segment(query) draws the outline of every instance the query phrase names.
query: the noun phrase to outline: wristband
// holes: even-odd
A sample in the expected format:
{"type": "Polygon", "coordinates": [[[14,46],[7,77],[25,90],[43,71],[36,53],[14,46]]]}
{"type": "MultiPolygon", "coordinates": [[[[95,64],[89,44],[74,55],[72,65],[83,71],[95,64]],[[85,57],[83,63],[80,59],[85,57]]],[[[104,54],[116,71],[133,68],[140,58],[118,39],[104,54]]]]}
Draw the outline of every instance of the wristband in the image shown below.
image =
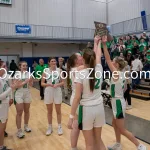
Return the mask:
{"type": "Polygon", "coordinates": [[[74,118],[74,116],[70,114],[69,118],[72,119],[74,118]]]}

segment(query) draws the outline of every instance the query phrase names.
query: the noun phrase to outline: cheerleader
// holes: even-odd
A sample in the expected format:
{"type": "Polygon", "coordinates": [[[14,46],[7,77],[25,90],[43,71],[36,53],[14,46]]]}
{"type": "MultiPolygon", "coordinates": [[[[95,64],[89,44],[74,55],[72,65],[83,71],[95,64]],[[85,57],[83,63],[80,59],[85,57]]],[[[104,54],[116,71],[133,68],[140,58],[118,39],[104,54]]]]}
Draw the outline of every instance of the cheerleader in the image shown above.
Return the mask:
{"type": "Polygon", "coordinates": [[[42,86],[45,87],[44,102],[46,104],[47,108],[47,113],[48,121],[49,125],[46,134],[47,136],[51,135],[53,131],[52,126],[52,120],[53,104],[54,102],[55,106],[57,115],[58,127],[58,135],[62,135],[63,133],[62,127],[61,124],[61,117],[62,119],[61,111],[62,95],[61,86],[65,85],[61,77],[61,72],[62,70],[56,66],[56,59],[53,57],[52,57],[48,59],[49,68],[45,69],[42,78],[42,86]],[[45,84],[45,80],[47,81],[45,84]]]}
{"type": "Polygon", "coordinates": [[[125,80],[125,74],[123,71],[124,68],[126,64],[124,60],[125,59],[123,59],[119,57],[114,58],[113,62],[111,61],[106,44],[107,40],[107,36],[103,36],[102,40],[104,51],[105,58],[110,69],[112,73],[115,73],[111,80],[111,90],[112,104],[112,108],[114,117],[112,123],[115,131],[116,139],[116,143],[113,145],[108,147],[109,150],[122,150],[121,141],[121,135],[123,135],[128,138],[131,142],[135,144],[137,148],[137,150],[147,150],[146,146],[143,145],[139,143],[137,139],[131,133],[125,129],[125,119],[126,103],[124,97],[124,91],[126,78],[125,80]]]}
{"type": "Polygon", "coordinates": [[[30,111],[31,95],[30,91],[29,86],[32,86],[33,81],[31,77],[30,79],[29,72],[27,71],[28,65],[27,67],[27,62],[23,61],[19,63],[19,67],[20,71],[17,71],[14,76],[13,81],[14,82],[19,80],[20,82],[19,86],[18,87],[14,93],[14,103],[16,107],[16,113],[17,111],[16,118],[16,123],[18,131],[17,132],[17,137],[20,138],[24,138],[25,136],[25,135],[21,127],[22,115],[24,111],[24,131],[28,133],[31,132],[31,128],[28,127],[28,124],[30,116],[30,111]]]}

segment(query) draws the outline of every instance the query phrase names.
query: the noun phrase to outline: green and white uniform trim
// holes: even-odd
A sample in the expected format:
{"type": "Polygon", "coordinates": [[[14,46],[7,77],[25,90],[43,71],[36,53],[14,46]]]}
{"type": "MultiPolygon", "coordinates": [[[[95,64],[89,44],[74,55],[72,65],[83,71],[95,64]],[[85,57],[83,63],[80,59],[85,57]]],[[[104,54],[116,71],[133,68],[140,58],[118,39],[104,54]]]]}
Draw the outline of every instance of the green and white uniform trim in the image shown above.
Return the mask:
{"type": "Polygon", "coordinates": [[[126,80],[124,76],[124,72],[117,72],[119,73],[119,77],[118,81],[114,82],[112,78],[111,81],[111,86],[110,91],[111,89],[112,104],[112,108],[114,116],[116,119],[120,119],[125,118],[126,103],[124,97],[124,90],[126,82],[126,80]]]}

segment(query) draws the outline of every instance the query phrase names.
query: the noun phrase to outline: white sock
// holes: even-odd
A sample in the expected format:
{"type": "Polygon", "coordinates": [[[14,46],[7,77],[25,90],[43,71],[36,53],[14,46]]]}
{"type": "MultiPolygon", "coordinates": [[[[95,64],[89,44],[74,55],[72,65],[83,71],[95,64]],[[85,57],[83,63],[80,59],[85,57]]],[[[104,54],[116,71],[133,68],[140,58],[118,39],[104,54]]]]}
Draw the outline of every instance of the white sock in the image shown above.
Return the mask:
{"type": "Polygon", "coordinates": [[[117,145],[122,145],[120,143],[116,142],[117,145]]]}
{"type": "Polygon", "coordinates": [[[49,127],[52,128],[52,124],[49,124],[49,127]]]}
{"type": "Polygon", "coordinates": [[[28,124],[24,124],[24,127],[28,127],[28,124]]]}
{"type": "Polygon", "coordinates": [[[58,127],[61,127],[61,124],[58,124],[58,127]]]}
{"type": "Polygon", "coordinates": [[[18,132],[21,132],[22,131],[21,127],[19,130],[18,128],[18,132]]]}
{"type": "Polygon", "coordinates": [[[2,150],[4,146],[0,146],[0,150],[2,150]]]}

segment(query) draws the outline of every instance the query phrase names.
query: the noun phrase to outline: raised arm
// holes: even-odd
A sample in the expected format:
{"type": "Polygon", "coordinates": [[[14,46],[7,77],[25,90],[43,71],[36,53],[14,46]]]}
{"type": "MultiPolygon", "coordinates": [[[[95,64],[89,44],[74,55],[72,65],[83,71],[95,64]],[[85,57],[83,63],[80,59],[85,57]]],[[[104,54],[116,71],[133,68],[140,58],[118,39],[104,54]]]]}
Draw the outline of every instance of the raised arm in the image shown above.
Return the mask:
{"type": "Polygon", "coordinates": [[[95,36],[94,41],[94,50],[95,54],[97,51],[98,45],[100,38],[99,36],[95,36]]]}
{"type": "Polygon", "coordinates": [[[101,64],[101,57],[102,53],[101,46],[101,40],[99,40],[99,41],[96,53],[95,52],[96,56],[96,64],[101,64]]]}
{"type": "Polygon", "coordinates": [[[104,51],[105,58],[108,65],[112,73],[113,72],[118,70],[114,67],[114,66],[110,58],[110,57],[107,47],[106,43],[107,41],[107,36],[103,36],[102,38],[102,42],[104,51]]]}

